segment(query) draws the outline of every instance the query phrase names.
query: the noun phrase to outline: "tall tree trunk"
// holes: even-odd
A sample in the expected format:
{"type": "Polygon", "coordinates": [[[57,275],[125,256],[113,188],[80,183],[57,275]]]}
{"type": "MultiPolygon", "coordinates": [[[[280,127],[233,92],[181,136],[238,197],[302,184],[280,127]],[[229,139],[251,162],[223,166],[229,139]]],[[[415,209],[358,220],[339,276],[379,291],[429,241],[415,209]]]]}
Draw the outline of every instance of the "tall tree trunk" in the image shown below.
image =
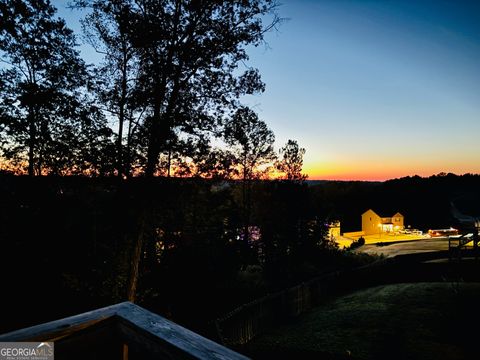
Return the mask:
{"type": "Polygon", "coordinates": [[[123,157],[123,152],[122,139],[123,135],[124,113],[124,108],[123,103],[120,107],[119,118],[119,127],[118,131],[117,148],[117,176],[121,178],[122,177],[124,172],[123,157]]]}
{"type": "Polygon", "coordinates": [[[139,204],[130,204],[130,208],[137,207],[137,210],[133,212],[132,217],[134,222],[127,235],[128,239],[127,249],[129,249],[130,255],[126,257],[130,263],[128,269],[126,294],[128,301],[135,302],[137,297],[138,281],[140,277],[140,266],[142,262],[142,256],[144,252],[145,243],[150,235],[151,237],[154,221],[154,215],[155,207],[152,201],[148,197],[152,191],[153,183],[147,179],[147,182],[143,183],[139,195],[146,200],[141,200],[139,204]]]}
{"type": "Polygon", "coordinates": [[[136,298],[137,289],[139,276],[139,268],[141,260],[143,246],[146,233],[146,221],[145,216],[147,215],[144,211],[140,211],[140,216],[138,230],[136,234],[131,235],[135,237],[135,241],[133,245],[133,249],[130,266],[130,271],[128,280],[127,291],[127,297],[128,301],[135,302],[136,298]]]}
{"type": "Polygon", "coordinates": [[[127,142],[125,152],[125,160],[124,162],[125,174],[129,179],[131,176],[131,165],[132,161],[131,150],[131,146],[133,133],[132,124],[132,118],[130,114],[129,119],[127,137],[127,142]]]}
{"type": "Polygon", "coordinates": [[[36,128],[34,110],[32,105],[30,105],[29,108],[28,118],[29,126],[29,141],[28,164],[28,175],[33,177],[34,175],[35,177],[34,166],[34,151],[36,140],[36,128]]]}
{"type": "Polygon", "coordinates": [[[127,56],[125,46],[123,43],[123,58],[122,69],[121,90],[121,94],[119,110],[119,124],[117,146],[117,165],[118,177],[122,178],[125,171],[123,155],[123,147],[122,143],[123,137],[123,130],[125,118],[125,111],[127,92],[127,56]]]}
{"type": "Polygon", "coordinates": [[[249,229],[250,223],[250,212],[249,199],[248,192],[249,194],[250,181],[246,165],[246,161],[243,162],[242,191],[242,196],[243,210],[242,208],[243,216],[243,240],[244,264],[241,265],[245,269],[249,262],[249,251],[250,233],[249,229]]]}
{"type": "Polygon", "coordinates": [[[147,163],[146,167],[145,174],[147,178],[151,178],[154,176],[160,152],[159,135],[160,130],[159,121],[159,115],[154,113],[152,121],[150,136],[147,153],[147,163]]]}
{"type": "Polygon", "coordinates": [[[165,92],[166,80],[164,76],[160,81],[159,85],[156,86],[155,97],[153,109],[153,115],[150,120],[151,120],[150,133],[148,146],[147,153],[147,163],[146,167],[145,174],[147,178],[153,178],[157,166],[160,153],[160,143],[161,127],[162,115],[161,110],[165,97],[165,92]]]}
{"type": "MultiPolygon", "coordinates": [[[[36,142],[38,143],[37,150],[38,156],[36,169],[38,177],[42,175],[42,171],[44,160],[44,156],[45,152],[44,145],[40,140],[44,134],[48,133],[47,126],[45,122],[39,121],[38,108],[35,107],[35,111],[34,111],[36,122],[38,125],[40,129],[40,131],[36,130],[37,133],[36,136],[37,137],[36,142]],[[40,135],[37,134],[40,133],[40,135]]],[[[55,171],[58,172],[58,164],[54,164],[56,165],[56,167],[55,171]]]]}
{"type": "Polygon", "coordinates": [[[171,157],[172,153],[171,144],[169,144],[168,153],[168,160],[167,167],[168,165],[167,172],[167,177],[170,178],[171,176],[171,157]]]}

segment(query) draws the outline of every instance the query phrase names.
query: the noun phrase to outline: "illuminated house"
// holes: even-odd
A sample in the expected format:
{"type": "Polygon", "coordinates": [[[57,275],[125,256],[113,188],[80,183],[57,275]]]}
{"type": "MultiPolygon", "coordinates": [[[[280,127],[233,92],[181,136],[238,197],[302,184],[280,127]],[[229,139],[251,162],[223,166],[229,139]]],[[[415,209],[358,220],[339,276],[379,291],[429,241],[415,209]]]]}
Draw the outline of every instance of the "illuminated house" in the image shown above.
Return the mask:
{"type": "Polygon", "coordinates": [[[381,217],[372,210],[370,209],[362,214],[362,230],[365,235],[370,235],[382,233],[396,232],[404,229],[404,216],[398,212],[390,217],[381,217]]]}

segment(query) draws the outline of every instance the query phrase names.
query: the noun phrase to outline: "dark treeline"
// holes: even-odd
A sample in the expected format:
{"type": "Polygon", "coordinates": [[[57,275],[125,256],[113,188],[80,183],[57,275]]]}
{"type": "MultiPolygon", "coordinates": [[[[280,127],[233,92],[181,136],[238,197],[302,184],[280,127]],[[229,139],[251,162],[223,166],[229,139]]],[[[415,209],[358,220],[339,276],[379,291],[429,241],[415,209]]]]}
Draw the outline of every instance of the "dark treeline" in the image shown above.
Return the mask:
{"type": "Polygon", "coordinates": [[[1,314],[3,331],[125,300],[133,264],[131,260],[135,245],[131,240],[132,234],[137,234],[139,215],[145,210],[139,201],[147,191],[153,202],[150,232],[145,236],[141,250],[136,301],[146,307],[196,329],[205,330],[211,320],[241,304],[328,271],[358,264],[358,259],[342,255],[325,236],[327,230],[314,189],[303,183],[284,181],[259,181],[251,183],[249,224],[245,227],[242,181],[216,182],[198,179],[139,178],[126,182],[115,179],[78,177],[31,177],[4,175],[0,177],[1,204],[0,231],[2,258],[0,276],[4,288],[1,314]]]}
{"type": "Polygon", "coordinates": [[[125,300],[132,269],[132,253],[136,245],[130,239],[138,233],[140,214],[145,210],[140,200],[148,193],[151,198],[153,215],[141,248],[136,302],[198,331],[207,331],[211,320],[241,304],[329,271],[356,266],[371,259],[359,258],[337,249],[326,236],[328,221],[341,219],[343,231],[360,229],[360,214],[370,207],[382,215],[399,211],[405,215],[406,223],[423,230],[455,225],[450,212],[451,200],[463,213],[479,215],[480,176],[443,174],[428,178],[410,177],[379,183],[357,182],[327,182],[316,184],[286,181],[250,181],[248,225],[245,224],[244,184],[240,181],[221,181],[176,178],[134,179],[126,182],[113,178],[64,177],[44,177],[32,178],[5,174],[0,177],[0,195],[1,281],[4,286],[0,332],[125,300]]]}

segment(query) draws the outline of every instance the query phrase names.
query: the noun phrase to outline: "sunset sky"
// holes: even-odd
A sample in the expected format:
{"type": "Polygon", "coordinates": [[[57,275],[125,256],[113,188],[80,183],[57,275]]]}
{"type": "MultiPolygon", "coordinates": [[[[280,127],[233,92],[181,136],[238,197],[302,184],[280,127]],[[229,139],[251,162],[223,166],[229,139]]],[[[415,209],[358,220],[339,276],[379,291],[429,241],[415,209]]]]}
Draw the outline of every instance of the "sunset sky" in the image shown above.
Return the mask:
{"type": "MultiPolygon", "coordinates": [[[[297,0],[282,0],[279,15],[290,19],[283,23],[278,32],[267,33],[268,48],[260,47],[251,50],[251,65],[258,67],[267,86],[266,93],[245,99],[275,131],[278,148],[290,138],[296,139],[306,150],[304,169],[311,179],[380,180],[417,174],[427,176],[441,172],[467,173],[480,173],[480,2],[431,0],[399,1],[297,0]]],[[[76,18],[80,14],[65,9],[65,1],[52,1],[71,28],[78,30],[76,18]]]]}

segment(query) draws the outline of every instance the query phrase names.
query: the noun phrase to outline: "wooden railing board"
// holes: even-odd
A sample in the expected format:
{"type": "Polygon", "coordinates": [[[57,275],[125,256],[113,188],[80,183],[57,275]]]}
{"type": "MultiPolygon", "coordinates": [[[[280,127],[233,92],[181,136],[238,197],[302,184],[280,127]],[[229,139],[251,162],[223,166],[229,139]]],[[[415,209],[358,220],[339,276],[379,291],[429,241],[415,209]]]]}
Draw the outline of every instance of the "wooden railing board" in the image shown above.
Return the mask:
{"type": "Polygon", "coordinates": [[[225,347],[201,336],[156,314],[129,302],[118,304],[66,318],[42,324],[0,335],[0,341],[58,341],[61,347],[69,347],[68,344],[81,343],[83,333],[86,339],[95,340],[88,334],[89,329],[108,338],[113,333],[119,342],[134,345],[148,353],[160,354],[160,358],[170,359],[231,360],[247,360],[248,358],[225,347]]]}

